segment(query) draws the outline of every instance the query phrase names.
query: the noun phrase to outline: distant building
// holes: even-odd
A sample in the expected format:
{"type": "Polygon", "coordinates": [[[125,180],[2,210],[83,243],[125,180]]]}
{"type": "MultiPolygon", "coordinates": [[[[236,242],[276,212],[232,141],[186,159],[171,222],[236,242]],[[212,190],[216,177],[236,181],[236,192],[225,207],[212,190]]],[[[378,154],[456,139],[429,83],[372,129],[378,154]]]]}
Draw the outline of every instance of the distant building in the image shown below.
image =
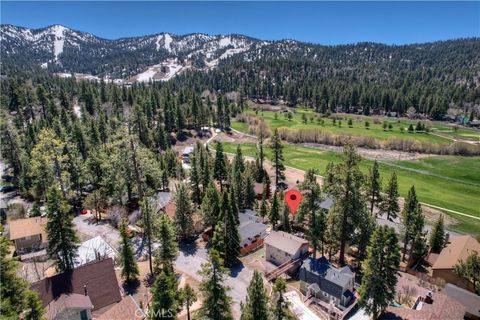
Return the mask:
{"type": "Polygon", "coordinates": [[[327,197],[325,200],[320,203],[320,208],[321,208],[327,211],[333,206],[334,202],[333,198],[327,197]]]}
{"type": "Polygon", "coordinates": [[[45,317],[50,320],[88,320],[92,319],[92,312],[108,306],[120,301],[121,297],[120,289],[115,272],[113,264],[113,260],[110,258],[84,265],[69,271],[44,279],[32,284],[30,289],[38,293],[46,312],[45,317]]]}
{"type": "Polygon", "coordinates": [[[355,274],[350,270],[348,266],[338,269],[331,265],[325,257],[320,258],[315,260],[310,258],[304,260],[300,270],[299,279],[300,277],[300,290],[304,295],[308,296],[312,295],[316,298],[328,303],[332,302],[338,307],[346,307],[353,300],[354,296],[353,291],[355,278],[355,274]]]}
{"type": "Polygon", "coordinates": [[[185,147],[182,153],[182,158],[184,163],[189,163],[190,161],[190,155],[193,151],[195,149],[191,146],[187,146],[189,147],[185,147]]]}
{"type": "Polygon", "coordinates": [[[471,319],[476,320],[480,319],[480,296],[474,293],[468,291],[452,284],[446,284],[442,292],[449,297],[457,301],[462,304],[465,308],[465,319],[471,319]]]}
{"type": "Polygon", "coordinates": [[[16,250],[21,252],[24,251],[29,251],[42,249],[46,247],[47,243],[47,236],[45,228],[47,223],[47,218],[37,217],[28,218],[15,220],[9,222],[9,239],[14,241],[16,250]]]}
{"type": "MultiPolygon", "coordinates": [[[[265,246],[265,254],[266,260],[276,265],[281,265],[288,262],[299,258],[308,253],[308,241],[299,237],[293,235],[282,231],[272,231],[268,237],[264,240],[265,246]]],[[[296,270],[292,270],[292,272],[296,270]]]]}
{"type": "Polygon", "coordinates": [[[267,235],[266,231],[268,226],[262,222],[261,218],[256,215],[255,211],[251,210],[247,210],[244,212],[239,212],[239,224],[238,231],[239,229],[240,239],[241,255],[245,255],[251,252],[257,248],[263,245],[264,239],[267,235]]]}
{"type": "Polygon", "coordinates": [[[461,261],[466,261],[469,255],[475,252],[480,253],[480,243],[472,237],[468,235],[463,236],[452,237],[450,242],[441,252],[438,256],[432,267],[432,278],[440,278],[444,280],[448,283],[451,283],[462,288],[472,291],[474,290],[473,285],[469,280],[458,276],[453,272],[454,266],[461,261]]]}

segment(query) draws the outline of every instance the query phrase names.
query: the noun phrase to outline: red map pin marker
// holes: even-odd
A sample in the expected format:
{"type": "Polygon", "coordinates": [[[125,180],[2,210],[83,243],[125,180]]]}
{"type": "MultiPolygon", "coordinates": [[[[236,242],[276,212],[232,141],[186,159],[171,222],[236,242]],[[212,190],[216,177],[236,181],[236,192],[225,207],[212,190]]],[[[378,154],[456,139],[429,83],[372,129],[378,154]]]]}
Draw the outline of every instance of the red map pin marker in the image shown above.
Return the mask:
{"type": "Polygon", "coordinates": [[[287,191],[285,195],[285,200],[290,209],[292,216],[295,216],[296,211],[302,199],[302,194],[297,190],[292,190],[294,189],[287,191]]]}

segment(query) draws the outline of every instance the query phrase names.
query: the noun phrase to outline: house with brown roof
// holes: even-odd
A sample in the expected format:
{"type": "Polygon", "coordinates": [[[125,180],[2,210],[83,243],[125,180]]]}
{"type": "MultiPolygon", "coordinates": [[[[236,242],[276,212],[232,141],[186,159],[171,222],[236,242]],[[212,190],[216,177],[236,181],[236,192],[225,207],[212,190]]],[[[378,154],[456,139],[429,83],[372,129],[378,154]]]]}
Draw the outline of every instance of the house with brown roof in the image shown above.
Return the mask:
{"type": "Polygon", "coordinates": [[[423,297],[419,297],[412,308],[407,308],[402,306],[398,307],[391,306],[387,307],[386,311],[378,318],[382,320],[444,320],[460,320],[464,319],[465,312],[465,308],[462,304],[442,293],[434,293],[423,297]]]}
{"type": "Polygon", "coordinates": [[[99,320],[141,320],[146,319],[147,315],[132,295],[127,295],[119,302],[102,314],[95,319],[99,320]]]}
{"type": "Polygon", "coordinates": [[[47,218],[41,217],[32,217],[23,219],[13,220],[9,222],[9,240],[14,241],[16,250],[20,252],[25,251],[30,251],[42,249],[47,246],[47,236],[45,228],[47,223],[47,218]]]}
{"type": "MultiPolygon", "coordinates": [[[[264,241],[265,247],[265,254],[266,260],[278,266],[293,260],[300,258],[308,252],[308,241],[294,235],[281,231],[272,231],[266,238],[264,241]]],[[[290,272],[295,272],[294,267],[290,272]]]]}
{"type": "Polygon", "coordinates": [[[86,264],[74,269],[39,281],[31,285],[31,290],[36,291],[39,295],[43,305],[46,309],[46,315],[48,320],[91,320],[91,312],[113,304],[121,300],[120,288],[116,276],[112,258],[105,259],[86,264]]]}
{"type": "Polygon", "coordinates": [[[453,272],[454,266],[461,261],[466,261],[469,255],[475,252],[480,253],[480,244],[477,240],[470,236],[469,235],[452,238],[450,243],[444,248],[438,256],[432,267],[432,277],[436,278],[440,278],[444,280],[448,283],[451,283],[462,288],[472,291],[474,290],[473,285],[469,280],[458,276],[453,272]]]}

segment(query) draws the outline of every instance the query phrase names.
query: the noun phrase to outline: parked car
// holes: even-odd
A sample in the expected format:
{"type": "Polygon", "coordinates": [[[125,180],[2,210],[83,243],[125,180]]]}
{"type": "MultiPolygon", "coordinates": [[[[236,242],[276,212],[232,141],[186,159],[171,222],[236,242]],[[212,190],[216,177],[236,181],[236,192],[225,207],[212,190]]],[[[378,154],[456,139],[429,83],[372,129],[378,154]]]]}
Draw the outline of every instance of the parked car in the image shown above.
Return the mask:
{"type": "Polygon", "coordinates": [[[280,181],[277,183],[277,187],[278,189],[282,189],[284,190],[288,189],[288,184],[284,181],[280,181]]]}

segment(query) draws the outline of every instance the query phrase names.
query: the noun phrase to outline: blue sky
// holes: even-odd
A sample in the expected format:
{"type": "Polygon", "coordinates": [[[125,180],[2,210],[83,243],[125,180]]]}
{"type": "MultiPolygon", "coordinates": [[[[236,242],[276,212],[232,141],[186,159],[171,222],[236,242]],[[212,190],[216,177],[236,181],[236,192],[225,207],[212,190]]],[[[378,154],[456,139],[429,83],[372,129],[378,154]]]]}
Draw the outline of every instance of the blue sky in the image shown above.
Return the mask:
{"type": "Polygon", "coordinates": [[[13,2],[1,1],[1,22],[35,28],[43,27],[54,24],[61,24],[82,31],[86,31],[102,37],[112,39],[123,37],[168,32],[179,34],[198,32],[212,34],[222,34],[239,33],[262,39],[275,40],[288,38],[323,44],[339,44],[371,41],[389,44],[399,44],[434,41],[465,37],[480,37],[480,2],[231,2],[43,2],[13,2]]]}

